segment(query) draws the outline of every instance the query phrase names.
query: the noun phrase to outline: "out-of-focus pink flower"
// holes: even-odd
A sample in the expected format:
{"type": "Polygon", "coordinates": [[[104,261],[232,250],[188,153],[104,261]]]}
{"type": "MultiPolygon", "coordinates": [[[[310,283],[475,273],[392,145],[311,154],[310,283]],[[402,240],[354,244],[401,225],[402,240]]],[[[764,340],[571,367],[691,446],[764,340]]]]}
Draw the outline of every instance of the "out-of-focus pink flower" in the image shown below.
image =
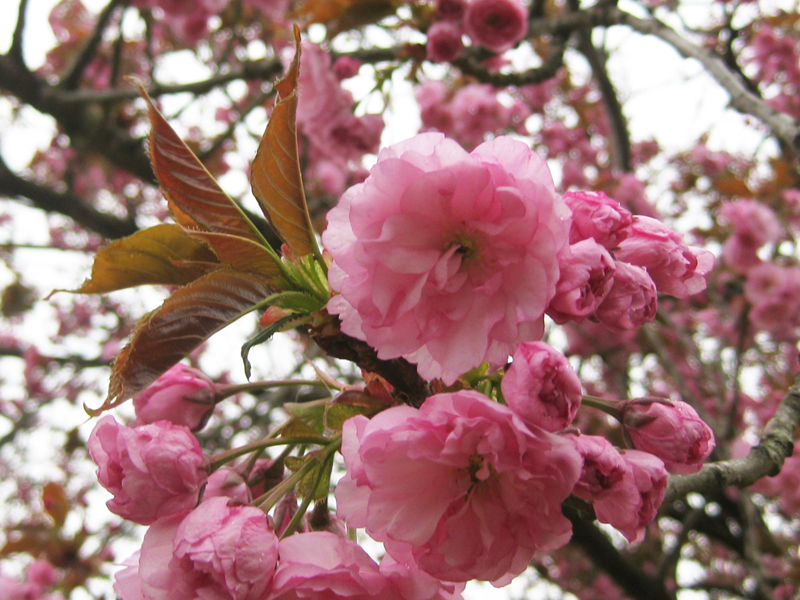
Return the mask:
{"type": "Polygon", "coordinates": [[[116,575],[115,590],[123,600],[195,600],[200,597],[217,600],[263,600],[275,570],[278,556],[278,538],[269,527],[266,514],[256,507],[229,504],[229,498],[215,497],[202,503],[195,509],[159,519],[147,531],[140,551],[124,563],[128,567],[116,575]]]}
{"type": "Polygon", "coordinates": [[[462,30],[460,25],[449,21],[440,21],[431,25],[427,32],[427,58],[432,62],[448,62],[455,59],[460,55],[464,48],[462,40],[462,30]]]}
{"type": "Polygon", "coordinates": [[[467,4],[467,0],[436,0],[436,12],[442,19],[453,21],[460,21],[465,13],[467,4]]]}
{"type": "Polygon", "coordinates": [[[473,41],[494,52],[500,53],[511,48],[524,37],[527,32],[527,24],[528,10],[517,0],[473,0],[468,4],[464,20],[465,28],[467,33],[473,41]]]}
{"type": "Polygon", "coordinates": [[[641,398],[624,402],[622,406],[622,423],[634,446],[638,449],[652,454],[662,459],[670,472],[683,474],[698,472],[715,446],[714,432],[698,415],[694,408],[682,401],[652,398],[641,398]]]}
{"type": "Polygon", "coordinates": [[[723,256],[728,264],[742,273],[747,272],[753,267],[761,263],[760,259],[757,255],[757,251],[767,243],[774,243],[778,241],[783,233],[783,228],[774,212],[768,207],[761,203],[754,200],[743,199],[723,204],[720,210],[720,218],[729,223],[733,230],[732,234],[725,243],[723,247],[723,256]]]}
{"type": "Polygon", "coordinates": [[[161,376],[145,390],[132,399],[137,416],[136,425],[143,425],[162,420],[169,421],[177,425],[183,425],[192,430],[200,429],[205,423],[214,408],[214,383],[200,371],[182,364],[177,364],[161,376]]]}
{"type": "Polygon", "coordinates": [[[351,78],[358,74],[360,68],[362,63],[358,60],[350,56],[344,56],[338,57],[333,64],[332,69],[338,80],[342,80],[351,78]]]}
{"type": "Polygon", "coordinates": [[[207,479],[206,460],[197,440],[186,427],[162,421],[134,428],[121,425],[111,416],[107,415],[99,420],[88,440],[89,453],[98,466],[98,479],[101,485],[115,496],[106,504],[113,513],[140,524],[150,524],[160,517],[170,515],[192,507],[197,503],[199,491],[207,479]]]}
{"type": "Polygon", "coordinates": [[[636,329],[653,320],[657,311],[657,292],[655,284],[643,268],[615,260],[615,271],[612,288],[593,315],[605,326],[616,329],[636,329]]]}
{"type": "Polygon", "coordinates": [[[568,427],[574,418],[582,399],[582,390],[580,380],[566,357],[551,346],[543,342],[525,342],[519,344],[513,356],[513,362],[504,375],[502,382],[502,392],[508,406],[527,424],[554,432],[568,427]]]}
{"type": "Polygon", "coordinates": [[[591,238],[606,248],[612,250],[620,244],[628,235],[634,216],[618,202],[601,192],[570,191],[565,193],[563,197],[565,202],[572,210],[573,218],[570,233],[570,243],[574,244],[582,240],[591,238]]]}
{"type": "Polygon", "coordinates": [[[559,254],[560,276],[555,295],[547,309],[547,313],[556,323],[563,324],[569,321],[581,322],[584,318],[594,313],[610,291],[613,285],[613,277],[616,269],[615,262],[607,250],[593,239],[589,238],[570,245],[567,250],[559,254]]]}
{"type": "Polygon", "coordinates": [[[40,559],[32,562],[26,569],[25,573],[27,581],[31,582],[44,588],[52,587],[58,581],[59,577],[58,573],[55,567],[47,560],[40,559]]]}
{"type": "Polygon", "coordinates": [[[539,428],[527,428],[511,410],[471,390],[429,397],[419,410],[402,405],[383,411],[370,420],[359,416],[346,421],[343,432],[342,451],[348,471],[336,488],[337,510],[350,527],[365,527],[372,538],[385,542],[389,554],[410,552],[421,569],[444,581],[487,580],[502,586],[523,571],[537,550],[548,551],[567,543],[572,528],[561,512],[560,505],[572,490],[580,471],[580,458],[571,442],[539,428]]]}
{"type": "Polygon", "coordinates": [[[323,178],[323,191],[330,194],[340,194],[347,179],[346,174],[352,171],[365,154],[377,152],[384,124],[381,115],[370,115],[356,116],[353,112],[354,102],[352,94],[342,87],[332,65],[330,54],[321,46],[307,42],[303,42],[298,83],[299,95],[297,110],[297,128],[307,139],[308,146],[305,152],[309,163],[308,170],[312,177],[323,178]],[[331,171],[332,166],[342,174],[338,177],[331,171]]]}
{"type": "Polygon", "coordinates": [[[659,291],[681,299],[706,289],[705,275],[714,267],[714,257],[712,253],[701,248],[687,246],[682,240],[682,236],[658,220],[647,217],[638,216],[633,219],[628,235],[614,252],[615,259],[645,268],[659,291]]]}
{"type": "Polygon", "coordinates": [[[774,338],[782,340],[792,340],[800,323],[800,266],[781,266],[770,263],[763,263],[748,270],[744,290],[746,299],[754,305],[750,315],[751,322],[757,327],[771,333],[774,338]]]}
{"type": "Polygon", "coordinates": [[[401,595],[389,585],[389,581],[380,571],[378,566],[361,547],[351,541],[327,532],[313,532],[291,535],[281,540],[279,544],[280,562],[274,576],[269,596],[269,600],[361,600],[372,599],[401,600],[401,595]]]}
{"type": "Polygon", "coordinates": [[[383,150],[365,183],[351,187],[328,215],[328,226],[322,239],[333,260],[328,279],[339,294],[328,303],[328,311],[339,315],[344,333],[366,341],[385,359],[402,356],[416,364],[425,379],[441,378],[448,384],[483,361],[502,366],[518,342],[541,338],[544,311],[554,295],[559,272],[556,254],[566,245],[570,212],[556,193],[546,163],[521,142],[504,137],[482,144],[470,154],[440,134],[427,132],[383,150]]]}
{"type": "Polygon", "coordinates": [[[452,100],[450,107],[453,118],[452,136],[466,148],[471,149],[483,142],[487,133],[498,135],[506,131],[511,123],[511,109],[500,102],[497,96],[497,90],[490,85],[470,84],[457,90],[452,100]]]}
{"type": "Polygon", "coordinates": [[[422,124],[422,131],[439,131],[445,133],[451,133],[453,125],[453,117],[449,102],[449,89],[444,82],[437,80],[430,80],[422,82],[416,89],[415,97],[420,107],[420,116],[422,124]]]}

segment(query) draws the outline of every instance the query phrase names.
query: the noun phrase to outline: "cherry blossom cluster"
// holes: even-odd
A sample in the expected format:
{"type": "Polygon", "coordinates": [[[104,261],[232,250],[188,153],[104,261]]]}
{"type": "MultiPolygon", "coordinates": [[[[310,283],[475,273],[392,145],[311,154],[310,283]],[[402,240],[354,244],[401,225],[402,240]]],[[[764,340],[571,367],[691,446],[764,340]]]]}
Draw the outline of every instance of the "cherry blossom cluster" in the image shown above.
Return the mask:
{"type": "Polygon", "coordinates": [[[658,291],[681,298],[705,289],[704,275],[714,266],[711,252],[687,246],[678,234],[656,219],[635,216],[602,193],[570,192],[562,198],[556,192],[545,162],[523,143],[503,136],[481,145],[469,153],[439,133],[425,133],[383,150],[366,181],[349,189],[329,215],[323,242],[333,258],[329,279],[336,295],[327,306],[329,311],[340,316],[343,331],[375,348],[382,359],[402,357],[417,365],[422,378],[454,383],[459,376],[484,362],[496,367],[503,366],[519,342],[541,338],[546,313],[559,323],[591,318],[616,329],[635,329],[655,318],[658,291]]]}
{"type": "Polygon", "coordinates": [[[32,562],[26,568],[23,581],[0,573],[0,587],[3,591],[3,597],[12,600],[64,600],[64,595],[49,592],[60,579],[57,571],[52,564],[45,560],[40,559],[32,562]]]}
{"type": "Polygon", "coordinates": [[[674,399],[643,398],[618,402],[583,396],[581,381],[566,356],[542,340],[546,313],[559,323],[589,319],[620,330],[635,329],[655,316],[657,290],[680,298],[704,290],[711,254],[687,245],[661,221],[633,215],[602,193],[556,193],[546,163],[521,142],[502,136],[469,152],[439,133],[424,133],[383,150],[365,181],[350,188],[330,214],[323,240],[331,259],[329,278],[333,293],[326,310],[340,318],[343,333],[367,342],[384,361],[402,357],[412,362],[436,392],[417,407],[402,403],[380,377],[331,399],[330,405],[370,406],[322,436],[274,438],[215,456],[206,456],[193,432],[202,428],[220,397],[219,388],[200,371],[178,364],[133,400],[137,421],[126,427],[109,415],[99,420],[87,443],[101,483],[114,497],[106,504],[117,515],[149,527],[140,550],[125,562],[114,587],[123,600],[193,599],[272,600],[307,597],[436,600],[458,599],[465,583],[476,578],[502,587],[525,570],[536,555],[564,547],[573,533],[561,505],[572,496],[633,542],[642,540],[664,497],[669,473],[696,473],[714,449],[714,434],[690,405],[674,399]],[[310,476],[316,489],[338,449],[347,470],[336,486],[337,516],[305,514],[308,501],[298,507],[296,486],[310,476]],[[618,449],[605,437],[581,433],[574,422],[582,403],[606,411],[618,420],[631,447],[618,449]],[[286,476],[282,462],[258,457],[227,467],[229,460],[274,446],[302,442],[323,446],[286,476]],[[376,563],[344,531],[362,528],[386,549],[382,561],[376,563]]]}
{"type": "Polygon", "coordinates": [[[305,174],[318,186],[320,191],[336,197],[352,182],[362,179],[360,162],[365,154],[377,153],[384,125],[383,118],[378,114],[353,115],[354,101],[352,94],[341,86],[341,80],[355,75],[358,71],[358,64],[351,59],[336,62],[333,66],[330,54],[320,45],[304,42],[302,48],[299,82],[300,91],[297,112],[297,127],[306,143],[303,150],[306,163],[305,174]]]}
{"type": "Polygon", "coordinates": [[[473,43],[496,53],[502,53],[516,45],[527,33],[528,9],[518,0],[436,0],[436,19],[427,30],[427,58],[434,62],[447,62],[458,58],[464,48],[462,37],[465,33],[473,43]]]}

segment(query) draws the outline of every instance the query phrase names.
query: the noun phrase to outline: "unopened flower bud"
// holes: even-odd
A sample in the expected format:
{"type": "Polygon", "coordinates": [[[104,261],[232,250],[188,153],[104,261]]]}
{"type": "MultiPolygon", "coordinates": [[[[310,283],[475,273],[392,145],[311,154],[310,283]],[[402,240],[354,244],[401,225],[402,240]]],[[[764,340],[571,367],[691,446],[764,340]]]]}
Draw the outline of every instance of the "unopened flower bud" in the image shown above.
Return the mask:
{"type": "Polygon", "coordinates": [[[622,402],[622,423],[635,448],[652,454],[662,459],[668,471],[681,474],[697,472],[700,468],[715,446],[714,432],[698,415],[694,408],[685,402],[654,398],[642,398],[622,402]]]}
{"type": "Polygon", "coordinates": [[[136,425],[144,425],[158,421],[168,421],[177,425],[183,425],[194,431],[201,429],[205,424],[214,408],[214,382],[199,370],[181,364],[177,364],[161,376],[150,386],[132,399],[137,416],[136,425]]]}

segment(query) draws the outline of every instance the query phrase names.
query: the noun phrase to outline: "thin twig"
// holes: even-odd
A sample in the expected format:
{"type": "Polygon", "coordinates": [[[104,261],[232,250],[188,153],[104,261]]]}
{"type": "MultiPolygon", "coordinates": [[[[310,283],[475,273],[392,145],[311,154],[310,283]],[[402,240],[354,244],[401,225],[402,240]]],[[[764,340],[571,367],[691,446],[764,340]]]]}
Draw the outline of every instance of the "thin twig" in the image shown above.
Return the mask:
{"type": "Polygon", "coordinates": [[[59,87],[66,90],[71,90],[77,88],[86,68],[95,56],[103,37],[103,33],[114,11],[122,0],[111,0],[107,6],[102,11],[99,16],[91,37],[87,40],[80,52],[59,83],[59,87]]]}

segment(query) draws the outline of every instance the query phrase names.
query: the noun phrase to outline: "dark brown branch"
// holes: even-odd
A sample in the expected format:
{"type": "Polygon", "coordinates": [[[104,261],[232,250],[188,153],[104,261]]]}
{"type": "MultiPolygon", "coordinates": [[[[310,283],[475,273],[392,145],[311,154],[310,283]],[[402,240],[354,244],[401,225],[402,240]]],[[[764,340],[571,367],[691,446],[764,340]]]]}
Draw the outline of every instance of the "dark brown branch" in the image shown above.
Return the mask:
{"type": "Polygon", "coordinates": [[[114,11],[122,0],[111,0],[99,15],[98,20],[90,38],[88,39],[63,78],[59,84],[62,89],[69,90],[75,89],[79,84],[82,76],[86,68],[94,57],[103,37],[103,33],[114,11]]]}
{"type": "Polygon", "coordinates": [[[72,219],[84,227],[106,238],[118,238],[130,235],[138,229],[133,220],[124,220],[109,214],[101,212],[86,204],[78,197],[68,193],[62,193],[22,178],[12,172],[0,156],[0,193],[9,197],[25,198],[35,207],[45,211],[59,213],[72,219]]]}
{"type": "Polygon", "coordinates": [[[545,59],[540,67],[533,68],[521,73],[501,73],[489,70],[474,58],[468,54],[454,60],[452,64],[460,69],[463,73],[473,76],[481,82],[490,84],[496,87],[519,86],[544,82],[554,77],[563,64],[564,53],[566,46],[567,36],[555,35],[551,44],[550,53],[545,59]]]}
{"type": "Polygon", "coordinates": [[[348,336],[341,331],[338,316],[329,316],[323,323],[311,329],[310,333],[313,340],[331,357],[351,361],[366,371],[380,375],[390,383],[398,393],[403,394],[405,402],[418,408],[430,394],[430,390],[426,381],[419,376],[415,365],[402,358],[387,360],[379,359],[375,350],[363,341],[348,336]]]}
{"type": "Polygon", "coordinates": [[[667,504],[691,492],[706,493],[718,491],[727,486],[742,488],[749,486],[764,477],[778,475],[786,458],[792,455],[795,429],[800,421],[800,375],[794,384],[779,405],[775,413],[766,426],[759,443],[743,458],[706,464],[698,473],[687,475],[673,475],[670,479],[664,503],[667,504]]]}
{"type": "MultiPolygon", "coordinates": [[[[153,98],[169,94],[188,93],[200,95],[233,81],[243,80],[248,81],[271,81],[283,73],[283,67],[280,61],[276,59],[242,62],[238,68],[219,74],[204,80],[182,84],[152,84],[146,87],[148,94],[153,98]]],[[[114,89],[95,91],[84,90],[73,92],[60,93],[57,100],[65,106],[100,104],[112,104],[136,99],[140,97],[139,92],[132,86],[128,89],[114,89]]]]}
{"type": "Polygon", "coordinates": [[[614,169],[624,172],[632,172],[631,157],[631,144],[626,119],[623,114],[622,107],[615,89],[606,69],[606,58],[602,50],[598,50],[591,41],[591,30],[580,33],[578,47],[591,67],[594,78],[600,91],[610,124],[612,147],[612,165],[614,169]]]}
{"type": "Polygon", "coordinates": [[[582,519],[576,511],[570,507],[562,506],[563,512],[572,521],[573,531],[571,543],[577,544],[595,565],[607,573],[623,590],[627,595],[637,600],[674,600],[674,596],[669,593],[665,587],[663,581],[650,576],[624,557],[620,552],[611,542],[606,535],[590,522],[582,519]]]}
{"type": "Polygon", "coordinates": [[[21,0],[18,10],[16,26],[13,34],[12,43],[7,54],[9,57],[20,65],[24,65],[23,48],[24,32],[26,24],[26,16],[28,0],[21,0]]]}

